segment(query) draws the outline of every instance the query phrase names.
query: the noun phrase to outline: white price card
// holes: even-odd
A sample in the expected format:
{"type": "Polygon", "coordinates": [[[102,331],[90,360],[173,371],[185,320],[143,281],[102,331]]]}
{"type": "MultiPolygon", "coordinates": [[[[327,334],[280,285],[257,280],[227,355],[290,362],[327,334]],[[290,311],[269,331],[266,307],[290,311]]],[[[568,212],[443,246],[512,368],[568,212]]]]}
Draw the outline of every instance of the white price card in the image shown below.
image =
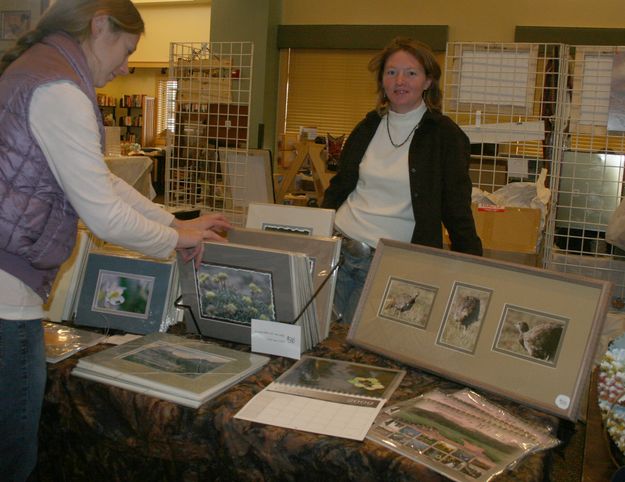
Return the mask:
{"type": "Polygon", "coordinates": [[[302,347],[301,326],[281,322],[252,319],[251,324],[251,348],[252,352],[269,354],[296,359],[300,359],[301,355],[302,347]]]}

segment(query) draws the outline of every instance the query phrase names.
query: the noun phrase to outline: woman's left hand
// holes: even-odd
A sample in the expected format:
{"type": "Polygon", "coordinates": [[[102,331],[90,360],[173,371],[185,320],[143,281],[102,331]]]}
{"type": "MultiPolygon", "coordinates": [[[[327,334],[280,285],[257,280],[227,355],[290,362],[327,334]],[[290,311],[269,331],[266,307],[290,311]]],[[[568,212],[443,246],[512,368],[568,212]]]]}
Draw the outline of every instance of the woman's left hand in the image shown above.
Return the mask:
{"type": "Polygon", "coordinates": [[[180,247],[178,248],[185,263],[194,258],[196,266],[199,266],[203,252],[203,241],[228,242],[222,234],[230,230],[233,227],[226,217],[220,213],[212,213],[203,215],[197,218],[186,220],[173,219],[172,226],[178,230],[181,235],[183,232],[198,231],[204,234],[196,245],[189,247],[180,247]]]}
{"type": "MultiPolygon", "coordinates": [[[[209,229],[215,233],[219,234],[229,231],[232,227],[231,223],[228,220],[222,213],[209,213],[190,220],[184,220],[174,219],[171,226],[176,228],[205,230],[209,229]]],[[[215,241],[219,241],[219,239],[215,239],[215,241]]],[[[220,239],[223,238],[220,234],[220,239]]]]}

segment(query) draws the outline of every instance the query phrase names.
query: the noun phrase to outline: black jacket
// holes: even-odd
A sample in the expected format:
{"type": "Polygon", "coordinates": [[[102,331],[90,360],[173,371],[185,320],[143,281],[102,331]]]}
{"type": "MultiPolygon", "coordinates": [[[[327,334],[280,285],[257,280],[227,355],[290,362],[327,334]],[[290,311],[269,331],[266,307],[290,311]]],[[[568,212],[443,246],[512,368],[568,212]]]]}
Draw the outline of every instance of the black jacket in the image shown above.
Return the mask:
{"type": "MultiPolygon", "coordinates": [[[[471,209],[471,197],[472,183],[468,174],[470,154],[470,146],[468,138],[452,120],[437,112],[426,111],[419,127],[415,132],[409,148],[409,164],[410,188],[415,224],[411,242],[441,248],[443,244],[441,223],[446,227],[450,237],[452,250],[478,255],[482,255],[482,245],[476,231],[471,209]]],[[[356,187],[359,174],[359,164],[382,119],[377,112],[371,111],[354,129],[347,140],[340,157],[338,172],[332,179],[324,195],[322,207],[338,209],[356,187]]]]}

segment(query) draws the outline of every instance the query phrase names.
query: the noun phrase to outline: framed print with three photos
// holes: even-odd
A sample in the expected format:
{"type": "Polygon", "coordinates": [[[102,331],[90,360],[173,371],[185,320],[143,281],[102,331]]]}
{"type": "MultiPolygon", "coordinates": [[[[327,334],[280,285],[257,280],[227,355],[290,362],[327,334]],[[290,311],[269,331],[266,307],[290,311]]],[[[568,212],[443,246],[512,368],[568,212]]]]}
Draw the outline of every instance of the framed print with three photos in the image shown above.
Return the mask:
{"type": "Polygon", "coordinates": [[[151,258],[115,247],[92,250],[88,255],[80,286],[76,309],[75,324],[121,330],[131,333],[142,334],[163,331],[172,323],[175,312],[173,304],[177,289],[174,285],[177,274],[176,256],[172,256],[165,260],[151,258]]]}
{"type": "Polygon", "coordinates": [[[379,243],[348,336],[348,342],[458,382],[495,393],[566,419],[577,420],[578,409],[609,303],[611,287],[609,282],[459,253],[383,239],[379,243]]]}

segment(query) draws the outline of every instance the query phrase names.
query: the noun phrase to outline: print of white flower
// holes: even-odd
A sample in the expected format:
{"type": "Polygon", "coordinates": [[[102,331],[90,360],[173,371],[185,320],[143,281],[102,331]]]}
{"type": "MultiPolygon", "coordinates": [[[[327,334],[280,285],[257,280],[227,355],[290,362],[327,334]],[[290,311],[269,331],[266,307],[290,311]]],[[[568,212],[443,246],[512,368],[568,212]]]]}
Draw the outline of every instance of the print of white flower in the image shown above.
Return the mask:
{"type": "Polygon", "coordinates": [[[123,294],[127,287],[122,287],[116,284],[112,284],[105,289],[105,301],[104,299],[105,304],[112,306],[117,306],[122,304],[125,300],[123,294]]]}

